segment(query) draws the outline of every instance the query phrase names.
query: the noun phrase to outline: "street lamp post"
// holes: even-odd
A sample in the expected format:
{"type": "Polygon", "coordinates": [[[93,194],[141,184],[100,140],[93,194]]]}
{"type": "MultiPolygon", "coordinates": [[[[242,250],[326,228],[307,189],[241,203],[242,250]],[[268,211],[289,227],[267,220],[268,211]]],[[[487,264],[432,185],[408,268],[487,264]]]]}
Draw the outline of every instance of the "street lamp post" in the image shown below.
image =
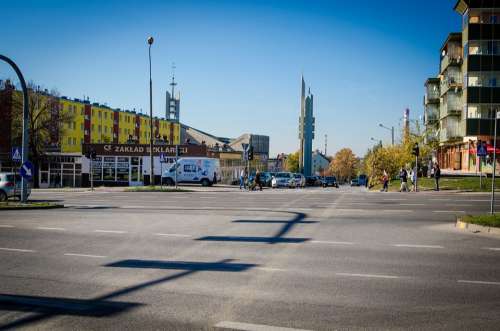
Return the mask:
{"type": "Polygon", "coordinates": [[[493,161],[492,182],[491,201],[490,208],[490,212],[493,216],[494,212],[495,194],[495,185],[496,165],[496,152],[497,132],[497,122],[500,116],[500,112],[496,112],[495,116],[494,133],[494,140],[493,157],[493,161]]]}
{"type": "Polygon", "coordinates": [[[380,123],[379,126],[380,127],[388,130],[391,131],[391,136],[392,144],[394,147],[394,126],[390,127],[392,128],[387,127],[380,123]]]}
{"type": "MultiPolygon", "coordinates": [[[[28,160],[29,133],[28,127],[29,123],[29,105],[28,92],[25,80],[20,70],[16,64],[9,58],[5,56],[0,54],[0,59],[6,62],[13,68],[17,75],[20,81],[23,93],[23,122],[22,126],[23,130],[22,137],[22,165],[28,160]]],[[[27,192],[27,180],[22,176],[21,183],[22,186],[21,191],[21,202],[26,203],[28,195],[27,192]]]]}
{"type": "Polygon", "coordinates": [[[148,37],[147,42],[149,46],[149,76],[150,100],[150,185],[154,187],[154,171],[153,146],[153,126],[152,103],[152,89],[151,66],[151,45],[153,44],[154,40],[152,36],[148,37]]]}

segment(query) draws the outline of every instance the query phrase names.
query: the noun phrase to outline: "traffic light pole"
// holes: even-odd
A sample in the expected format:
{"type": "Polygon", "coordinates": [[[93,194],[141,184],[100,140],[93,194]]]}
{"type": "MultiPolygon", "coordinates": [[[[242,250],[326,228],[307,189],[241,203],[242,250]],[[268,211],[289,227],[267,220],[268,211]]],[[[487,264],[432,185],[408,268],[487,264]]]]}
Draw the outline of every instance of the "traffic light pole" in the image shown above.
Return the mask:
{"type": "Polygon", "coordinates": [[[93,178],[93,157],[91,154],[90,161],[90,175],[91,187],[91,191],[94,191],[93,178]]]}
{"type": "Polygon", "coordinates": [[[175,172],[174,176],[175,184],[175,189],[177,189],[177,174],[178,168],[177,170],[178,163],[179,151],[179,147],[180,146],[176,145],[176,149],[175,162],[175,172]]]}

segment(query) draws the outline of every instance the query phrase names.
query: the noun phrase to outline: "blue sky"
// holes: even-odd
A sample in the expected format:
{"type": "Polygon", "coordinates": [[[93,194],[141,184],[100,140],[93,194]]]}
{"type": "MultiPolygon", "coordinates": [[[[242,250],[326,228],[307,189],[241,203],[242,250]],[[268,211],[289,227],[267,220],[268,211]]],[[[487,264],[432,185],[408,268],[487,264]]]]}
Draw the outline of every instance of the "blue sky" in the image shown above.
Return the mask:
{"type": "MultiPolygon", "coordinates": [[[[0,0],[2,31],[0,35],[0,53],[15,59],[27,78],[49,89],[55,88],[63,95],[80,98],[87,94],[93,102],[106,103],[114,108],[139,109],[149,112],[147,47],[146,38],[150,35],[155,37],[152,53],[153,63],[154,115],[163,116],[165,107],[164,92],[170,83],[172,62],[176,64],[176,75],[181,93],[181,121],[187,124],[216,135],[234,137],[247,131],[271,136],[271,154],[298,150],[298,122],[301,72],[315,97],[316,137],[312,147],[324,149],[324,135],[328,133],[328,155],[348,146],[361,156],[372,144],[371,137],[390,143],[390,132],[377,127],[379,122],[399,127],[404,108],[410,107],[412,119],[422,114],[423,84],[426,78],[437,74],[440,48],[448,33],[460,30],[461,19],[453,10],[455,0],[385,1],[295,1],[291,0],[275,1],[189,1],[95,1],[14,1],[0,0]]],[[[0,78],[15,77],[7,65],[0,62],[0,78]]]]}

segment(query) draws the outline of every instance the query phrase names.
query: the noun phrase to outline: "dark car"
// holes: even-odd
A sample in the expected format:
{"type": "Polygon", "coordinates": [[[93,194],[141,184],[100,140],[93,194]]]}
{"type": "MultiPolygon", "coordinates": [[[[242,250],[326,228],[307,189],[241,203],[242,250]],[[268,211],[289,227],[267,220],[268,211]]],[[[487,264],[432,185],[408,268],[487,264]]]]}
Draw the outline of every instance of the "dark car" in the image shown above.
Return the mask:
{"type": "Polygon", "coordinates": [[[325,187],[331,186],[334,187],[338,188],[339,186],[337,180],[335,176],[327,176],[322,179],[322,186],[325,187]]]}
{"type": "Polygon", "coordinates": [[[267,187],[271,187],[272,176],[275,174],[271,172],[262,172],[261,175],[261,182],[263,186],[267,187]]]}
{"type": "Polygon", "coordinates": [[[321,181],[319,177],[317,176],[307,176],[306,179],[306,185],[309,186],[317,186],[321,185],[321,181]]]}

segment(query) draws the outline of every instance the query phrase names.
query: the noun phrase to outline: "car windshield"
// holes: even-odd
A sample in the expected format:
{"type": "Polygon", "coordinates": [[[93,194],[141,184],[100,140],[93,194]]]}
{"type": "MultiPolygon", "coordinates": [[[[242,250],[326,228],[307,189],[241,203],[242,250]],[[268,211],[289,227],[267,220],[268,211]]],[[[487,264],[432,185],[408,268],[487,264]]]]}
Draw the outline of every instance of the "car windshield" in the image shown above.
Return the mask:
{"type": "Polygon", "coordinates": [[[283,178],[291,178],[291,174],[289,173],[278,173],[277,172],[276,177],[283,178]]]}

